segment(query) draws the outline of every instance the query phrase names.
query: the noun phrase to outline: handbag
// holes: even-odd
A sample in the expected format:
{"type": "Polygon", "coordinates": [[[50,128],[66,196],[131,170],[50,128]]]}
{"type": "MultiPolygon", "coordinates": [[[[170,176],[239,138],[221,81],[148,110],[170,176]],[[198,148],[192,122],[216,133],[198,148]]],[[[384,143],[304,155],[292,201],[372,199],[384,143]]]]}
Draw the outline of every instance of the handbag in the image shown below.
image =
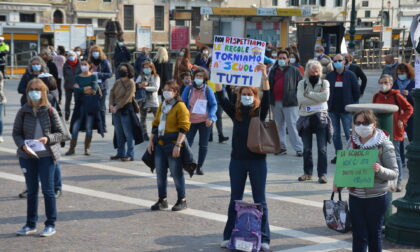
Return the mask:
{"type": "Polygon", "coordinates": [[[323,211],[327,227],[331,229],[341,233],[345,233],[351,230],[351,222],[348,205],[347,201],[342,201],[341,194],[341,190],[339,193],[339,200],[334,200],[334,193],[333,191],[330,200],[324,200],[323,211]]]}
{"type": "Polygon", "coordinates": [[[269,116],[269,120],[267,122],[261,121],[260,116],[260,110],[257,117],[251,117],[248,132],[247,146],[250,151],[255,153],[262,154],[272,154],[280,152],[280,142],[277,124],[272,118],[270,108],[268,112],[269,116]]]}
{"type": "Polygon", "coordinates": [[[134,112],[136,113],[140,113],[140,107],[136,100],[133,98],[131,102],[133,107],[134,112]]]}

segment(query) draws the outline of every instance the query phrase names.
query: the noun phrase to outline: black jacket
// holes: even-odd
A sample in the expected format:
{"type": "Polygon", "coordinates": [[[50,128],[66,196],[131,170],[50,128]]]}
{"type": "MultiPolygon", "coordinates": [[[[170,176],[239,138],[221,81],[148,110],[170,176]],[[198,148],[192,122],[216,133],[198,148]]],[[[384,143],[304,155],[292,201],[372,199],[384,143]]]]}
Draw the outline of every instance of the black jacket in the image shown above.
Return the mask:
{"type": "MultiPolygon", "coordinates": [[[[297,87],[298,83],[302,78],[299,69],[291,65],[284,67],[284,71],[286,71],[284,81],[285,79],[284,88],[284,96],[282,101],[284,107],[298,106],[297,95],[297,87]]],[[[274,106],[275,104],[274,92],[275,78],[275,73],[279,67],[277,61],[269,73],[270,93],[270,104],[274,106]]]]}
{"type": "Polygon", "coordinates": [[[116,45],[114,51],[114,67],[117,68],[118,68],[119,64],[123,63],[127,63],[130,62],[131,58],[131,55],[126,46],[120,46],[116,45]]]}
{"type": "Polygon", "coordinates": [[[57,68],[55,64],[52,60],[50,60],[46,62],[46,64],[49,70],[49,73],[54,77],[57,82],[59,77],[58,75],[58,71],[57,68]]]}
{"type": "Polygon", "coordinates": [[[159,94],[161,94],[161,90],[162,90],[164,85],[168,80],[172,79],[172,73],[173,69],[172,68],[172,64],[168,62],[162,63],[157,62],[156,60],[152,62],[154,63],[158,76],[159,74],[160,80],[159,94]]]}
{"type": "Polygon", "coordinates": [[[357,78],[361,80],[360,93],[360,95],[363,95],[364,92],[367,84],[367,78],[365,74],[362,69],[358,65],[354,64],[350,64],[348,68],[348,70],[352,71],[356,76],[357,78]]]}

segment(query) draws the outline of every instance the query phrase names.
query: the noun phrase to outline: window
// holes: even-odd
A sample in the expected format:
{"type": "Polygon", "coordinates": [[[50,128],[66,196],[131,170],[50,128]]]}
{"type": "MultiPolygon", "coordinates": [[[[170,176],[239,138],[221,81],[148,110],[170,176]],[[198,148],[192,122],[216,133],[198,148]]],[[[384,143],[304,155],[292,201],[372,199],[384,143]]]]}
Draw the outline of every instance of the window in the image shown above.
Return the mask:
{"type": "Polygon", "coordinates": [[[316,5],[317,0],[309,0],[309,3],[307,4],[312,5],[316,5]]]}
{"type": "Polygon", "coordinates": [[[7,21],[6,18],[6,16],[4,15],[0,15],[0,21],[5,21],[3,22],[7,21]]]}
{"type": "Polygon", "coordinates": [[[272,6],[278,6],[278,0],[272,0],[272,6]]]}
{"type": "Polygon", "coordinates": [[[103,2],[112,2],[112,0],[103,0],[103,2]]]}
{"type": "Polygon", "coordinates": [[[20,15],[20,22],[30,22],[35,23],[36,21],[36,15],[35,13],[31,14],[23,13],[18,14],[20,15]]]}
{"type": "Polygon", "coordinates": [[[134,30],[134,6],[132,5],[124,5],[124,30],[134,30]]]}
{"type": "Polygon", "coordinates": [[[78,18],[77,21],[78,24],[92,24],[92,19],[88,18],[78,18]]]}
{"type": "Polygon", "coordinates": [[[292,6],[299,6],[299,0],[289,0],[289,5],[292,6]]]}
{"type": "Polygon", "coordinates": [[[307,5],[308,4],[308,0],[301,0],[301,5],[307,5]]]}
{"type": "Polygon", "coordinates": [[[192,7],[192,17],[191,28],[192,36],[194,36],[194,37],[199,35],[200,29],[201,18],[200,7],[192,7]]]}
{"type": "Polygon", "coordinates": [[[320,0],[320,5],[323,7],[327,6],[326,5],[326,0],[320,0]]]}
{"type": "Polygon", "coordinates": [[[101,28],[105,28],[107,23],[108,19],[100,19],[102,18],[98,19],[98,27],[101,28]]]}
{"type": "Polygon", "coordinates": [[[368,7],[369,5],[369,1],[362,1],[362,7],[368,7]]]}
{"type": "Polygon", "coordinates": [[[335,0],[335,6],[338,7],[342,6],[343,4],[343,0],[335,0]]]}
{"type": "Polygon", "coordinates": [[[53,14],[53,23],[58,24],[62,24],[63,22],[63,13],[59,10],[55,10],[55,12],[53,14]]]}
{"type": "Polygon", "coordinates": [[[155,30],[159,31],[163,31],[164,29],[164,6],[155,6],[155,30]]]}
{"type": "MultiPolygon", "coordinates": [[[[183,26],[185,25],[185,21],[183,20],[176,20],[175,23],[176,26],[183,26]]],[[[183,6],[176,6],[175,9],[178,10],[183,10],[186,8],[183,6]]]]}
{"type": "Polygon", "coordinates": [[[371,11],[369,10],[367,11],[365,11],[365,18],[370,18],[371,16],[371,11]]]}

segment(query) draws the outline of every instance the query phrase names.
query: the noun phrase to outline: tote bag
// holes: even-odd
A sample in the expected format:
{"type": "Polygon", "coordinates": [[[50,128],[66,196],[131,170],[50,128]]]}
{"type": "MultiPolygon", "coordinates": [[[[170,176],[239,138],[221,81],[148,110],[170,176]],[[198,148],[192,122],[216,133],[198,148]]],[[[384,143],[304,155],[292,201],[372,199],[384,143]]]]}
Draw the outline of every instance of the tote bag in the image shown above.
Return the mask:
{"type": "Polygon", "coordinates": [[[350,218],[348,205],[347,201],[342,201],[341,196],[341,192],[339,192],[339,200],[334,200],[334,192],[333,192],[330,200],[324,200],[323,211],[327,227],[331,229],[341,233],[345,233],[351,230],[351,222],[350,218]]]}
{"type": "Polygon", "coordinates": [[[247,148],[252,152],[260,154],[272,154],[280,152],[280,143],[277,124],[271,117],[271,112],[270,108],[268,112],[269,116],[269,120],[266,122],[260,120],[260,113],[256,116],[251,118],[248,133],[247,148]]]}

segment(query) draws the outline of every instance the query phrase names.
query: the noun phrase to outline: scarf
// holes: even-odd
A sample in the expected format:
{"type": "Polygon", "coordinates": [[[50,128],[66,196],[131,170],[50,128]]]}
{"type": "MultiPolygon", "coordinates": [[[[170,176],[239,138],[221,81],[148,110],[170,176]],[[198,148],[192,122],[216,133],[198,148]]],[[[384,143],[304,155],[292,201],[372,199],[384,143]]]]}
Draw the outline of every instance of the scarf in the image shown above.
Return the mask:
{"type": "Polygon", "coordinates": [[[163,136],[165,133],[166,123],[166,119],[167,115],[171,110],[176,103],[177,101],[174,99],[172,99],[169,103],[165,100],[163,103],[161,110],[162,111],[158,128],[158,137],[163,136]]]}
{"type": "Polygon", "coordinates": [[[397,83],[400,91],[402,94],[402,91],[406,89],[409,84],[410,84],[411,80],[408,79],[403,81],[398,79],[397,78],[397,83]]]}
{"type": "Polygon", "coordinates": [[[366,143],[362,144],[360,141],[360,136],[356,135],[358,134],[352,135],[352,141],[361,149],[372,149],[376,148],[382,144],[386,139],[390,139],[389,138],[383,131],[379,129],[375,129],[375,133],[366,143]]]}
{"type": "Polygon", "coordinates": [[[77,57],[74,61],[67,60],[68,64],[71,66],[72,71],[74,71],[76,66],[78,62],[78,61],[77,57]]]}

